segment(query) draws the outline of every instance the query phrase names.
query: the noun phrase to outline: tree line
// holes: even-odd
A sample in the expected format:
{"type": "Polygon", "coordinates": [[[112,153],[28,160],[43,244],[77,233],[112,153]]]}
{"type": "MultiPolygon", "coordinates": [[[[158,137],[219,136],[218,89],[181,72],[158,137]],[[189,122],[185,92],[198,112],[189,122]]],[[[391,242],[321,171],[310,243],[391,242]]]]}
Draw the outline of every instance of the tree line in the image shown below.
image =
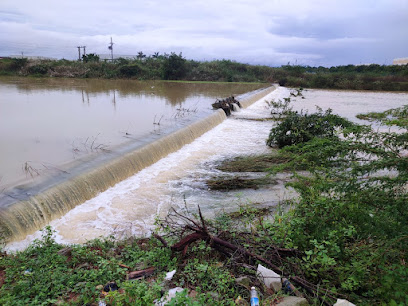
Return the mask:
{"type": "Polygon", "coordinates": [[[283,86],[315,88],[367,90],[408,91],[408,65],[351,65],[327,67],[316,67],[287,64],[279,67],[271,67],[263,65],[251,65],[228,60],[199,61],[186,59],[181,53],[160,54],[157,52],[149,57],[142,52],[133,58],[119,58],[112,60],[102,60],[95,54],[89,54],[83,57],[83,61],[57,60],[31,60],[23,58],[4,58],[0,60],[0,75],[90,78],[119,78],[145,80],[174,80],[197,81],[232,82],[269,82],[278,83],[283,86]]]}

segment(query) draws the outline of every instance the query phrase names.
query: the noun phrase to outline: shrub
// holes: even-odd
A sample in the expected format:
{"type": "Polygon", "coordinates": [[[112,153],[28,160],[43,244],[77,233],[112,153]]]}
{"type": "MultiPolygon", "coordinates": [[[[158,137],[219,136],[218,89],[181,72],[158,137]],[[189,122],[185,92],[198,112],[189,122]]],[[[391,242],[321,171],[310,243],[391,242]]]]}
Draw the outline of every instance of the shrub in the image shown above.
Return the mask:
{"type": "Polygon", "coordinates": [[[100,58],[99,56],[93,53],[88,54],[84,55],[82,57],[83,62],[99,62],[100,58]]]}
{"type": "Polygon", "coordinates": [[[9,69],[14,71],[18,71],[27,65],[28,61],[26,58],[14,58],[10,60],[9,65],[9,69]]]}
{"type": "Polygon", "coordinates": [[[315,137],[335,137],[336,128],[351,126],[351,122],[337,115],[334,115],[330,109],[324,112],[320,109],[317,113],[309,114],[307,113],[291,111],[287,112],[286,118],[277,126],[271,129],[271,131],[267,140],[267,145],[272,146],[273,144],[277,144],[279,148],[300,143],[304,143],[315,137]]]}
{"type": "Polygon", "coordinates": [[[137,64],[127,64],[129,65],[124,65],[119,68],[119,72],[121,76],[129,78],[132,77],[136,77],[140,75],[142,71],[142,68],[137,64]]]}
{"type": "Polygon", "coordinates": [[[31,66],[28,67],[28,73],[30,74],[39,75],[43,75],[47,74],[49,68],[48,65],[39,63],[41,64],[38,64],[31,66]]]}

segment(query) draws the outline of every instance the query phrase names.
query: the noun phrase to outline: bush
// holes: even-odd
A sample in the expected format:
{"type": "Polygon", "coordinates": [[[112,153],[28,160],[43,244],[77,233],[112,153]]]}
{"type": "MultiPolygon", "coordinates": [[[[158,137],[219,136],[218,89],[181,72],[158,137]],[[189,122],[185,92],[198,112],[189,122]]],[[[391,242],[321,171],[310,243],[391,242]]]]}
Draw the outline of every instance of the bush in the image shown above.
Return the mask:
{"type": "Polygon", "coordinates": [[[287,112],[286,118],[277,126],[271,129],[271,131],[267,140],[267,145],[272,146],[273,144],[277,144],[279,148],[287,146],[306,142],[315,137],[335,137],[336,128],[351,126],[352,122],[333,114],[330,109],[324,112],[320,110],[316,113],[311,114],[305,113],[300,113],[292,111],[287,112]]]}
{"type": "Polygon", "coordinates": [[[9,65],[9,69],[13,71],[18,71],[20,70],[27,65],[28,61],[26,58],[14,58],[10,60],[9,65]]]}
{"type": "Polygon", "coordinates": [[[121,76],[129,78],[134,77],[140,76],[142,69],[138,64],[130,64],[122,66],[119,68],[119,72],[121,76]]]}
{"type": "Polygon", "coordinates": [[[82,57],[83,62],[99,62],[100,58],[99,56],[93,53],[88,54],[84,55],[82,57]]]}
{"type": "Polygon", "coordinates": [[[44,64],[35,64],[37,65],[29,66],[28,69],[28,73],[30,74],[39,75],[43,75],[47,74],[47,73],[49,69],[48,65],[44,64]]]}

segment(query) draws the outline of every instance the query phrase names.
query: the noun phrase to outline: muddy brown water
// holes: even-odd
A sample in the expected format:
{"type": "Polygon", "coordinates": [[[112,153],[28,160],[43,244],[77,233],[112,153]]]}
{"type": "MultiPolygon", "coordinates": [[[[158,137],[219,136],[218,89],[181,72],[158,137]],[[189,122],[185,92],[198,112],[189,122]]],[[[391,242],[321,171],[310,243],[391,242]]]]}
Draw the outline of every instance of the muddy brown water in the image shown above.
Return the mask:
{"type": "Polygon", "coordinates": [[[146,138],[153,134],[159,135],[169,129],[175,129],[185,126],[206,114],[210,113],[211,104],[217,98],[221,98],[231,95],[238,95],[267,86],[262,84],[204,83],[192,83],[122,80],[106,80],[92,79],[88,80],[40,78],[42,79],[1,77],[0,85],[0,188],[9,186],[19,180],[58,170],[60,165],[90,154],[103,152],[121,144],[137,139],[146,138]]]}

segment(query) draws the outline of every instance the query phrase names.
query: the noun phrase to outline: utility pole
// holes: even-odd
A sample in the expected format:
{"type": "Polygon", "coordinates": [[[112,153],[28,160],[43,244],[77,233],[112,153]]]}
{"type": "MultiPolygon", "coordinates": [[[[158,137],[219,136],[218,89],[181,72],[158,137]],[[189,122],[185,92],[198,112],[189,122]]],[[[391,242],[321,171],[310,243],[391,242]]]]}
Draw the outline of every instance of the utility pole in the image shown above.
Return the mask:
{"type": "Polygon", "coordinates": [[[111,59],[113,63],[113,44],[114,44],[112,40],[112,36],[111,39],[111,41],[109,46],[108,47],[109,50],[111,50],[111,59]]]}
{"type": "Polygon", "coordinates": [[[81,48],[83,48],[83,55],[86,55],[86,46],[77,46],[78,50],[78,60],[81,61],[81,48]]]}

